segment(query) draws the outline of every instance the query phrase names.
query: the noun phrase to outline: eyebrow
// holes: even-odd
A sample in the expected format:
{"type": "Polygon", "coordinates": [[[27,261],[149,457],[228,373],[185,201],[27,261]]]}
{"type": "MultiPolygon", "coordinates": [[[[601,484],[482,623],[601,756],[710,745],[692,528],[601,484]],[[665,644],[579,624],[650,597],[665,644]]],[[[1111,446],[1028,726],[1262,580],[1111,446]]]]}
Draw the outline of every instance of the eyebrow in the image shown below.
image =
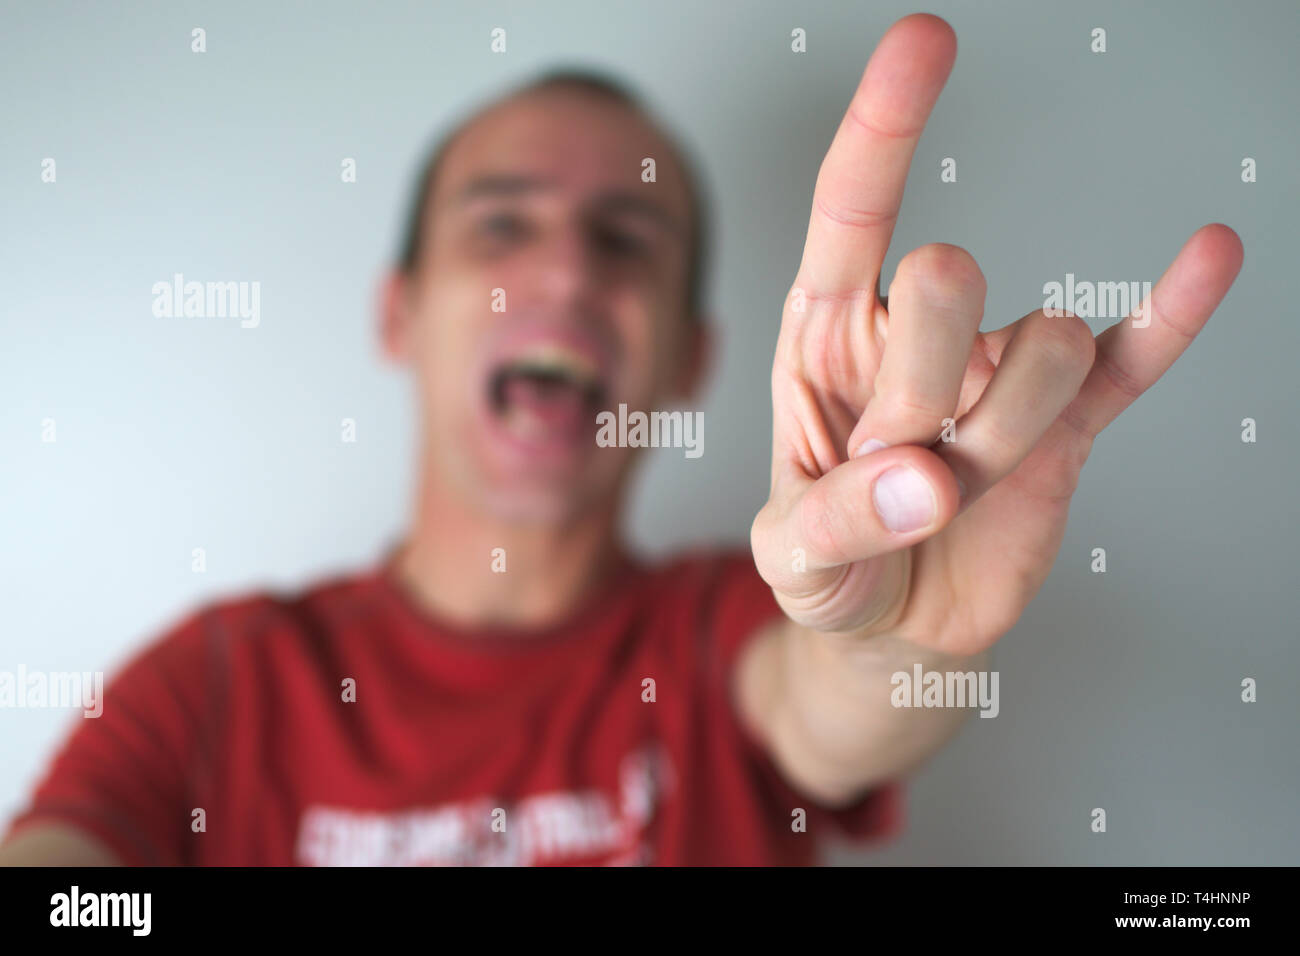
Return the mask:
{"type": "MultiPolygon", "coordinates": [[[[474,179],[457,191],[452,200],[455,205],[464,205],[477,199],[520,196],[555,189],[557,185],[554,181],[527,176],[491,174],[474,179]]],[[[615,214],[631,214],[654,222],[674,235],[685,236],[686,229],[676,216],[657,202],[624,190],[614,190],[597,196],[588,203],[594,210],[615,214]]]]}
{"type": "Polygon", "coordinates": [[[453,198],[454,202],[459,205],[480,197],[509,196],[544,190],[555,186],[554,182],[531,177],[511,175],[491,174],[474,179],[460,189],[453,198]]]}

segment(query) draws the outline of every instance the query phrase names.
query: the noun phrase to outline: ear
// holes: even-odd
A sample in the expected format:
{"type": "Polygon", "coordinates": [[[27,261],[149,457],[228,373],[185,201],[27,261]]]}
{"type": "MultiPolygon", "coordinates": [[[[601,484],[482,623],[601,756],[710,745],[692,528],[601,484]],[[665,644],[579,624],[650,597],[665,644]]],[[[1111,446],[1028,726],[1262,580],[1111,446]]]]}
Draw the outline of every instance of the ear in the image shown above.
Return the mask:
{"type": "Polygon", "coordinates": [[[410,278],[398,270],[392,270],[383,277],[377,291],[377,308],[378,328],[382,352],[392,362],[404,364],[410,353],[411,320],[410,293],[410,278]]]}
{"type": "Polygon", "coordinates": [[[681,365],[674,389],[676,397],[685,404],[694,404],[701,396],[709,374],[712,368],[715,351],[715,323],[711,315],[700,315],[692,320],[684,341],[686,359],[681,365]]]}

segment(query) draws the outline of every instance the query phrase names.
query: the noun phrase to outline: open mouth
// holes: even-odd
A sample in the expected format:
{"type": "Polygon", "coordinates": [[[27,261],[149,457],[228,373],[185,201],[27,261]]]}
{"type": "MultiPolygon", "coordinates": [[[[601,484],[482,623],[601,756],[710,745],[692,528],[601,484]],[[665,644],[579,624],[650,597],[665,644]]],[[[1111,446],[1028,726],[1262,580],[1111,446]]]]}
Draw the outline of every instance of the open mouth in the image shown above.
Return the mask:
{"type": "Polygon", "coordinates": [[[516,437],[531,441],[576,440],[595,428],[595,415],[603,406],[607,390],[599,366],[589,356],[555,343],[540,343],[493,366],[488,377],[489,404],[494,416],[516,437]]]}

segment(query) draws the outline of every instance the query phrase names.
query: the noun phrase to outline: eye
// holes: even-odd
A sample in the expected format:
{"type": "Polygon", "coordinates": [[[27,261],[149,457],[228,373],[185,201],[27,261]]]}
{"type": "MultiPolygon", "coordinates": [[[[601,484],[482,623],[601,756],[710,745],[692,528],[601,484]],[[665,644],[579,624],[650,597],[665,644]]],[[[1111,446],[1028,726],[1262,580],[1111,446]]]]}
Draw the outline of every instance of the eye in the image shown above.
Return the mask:
{"type": "Polygon", "coordinates": [[[618,256],[636,256],[644,254],[649,249],[650,243],[643,235],[628,229],[611,225],[606,226],[597,226],[594,231],[596,243],[600,249],[618,256]]]}
{"type": "Polygon", "coordinates": [[[500,212],[489,215],[479,222],[479,231],[490,238],[505,239],[514,239],[525,235],[527,231],[527,226],[523,219],[516,214],[508,212],[500,212]]]}

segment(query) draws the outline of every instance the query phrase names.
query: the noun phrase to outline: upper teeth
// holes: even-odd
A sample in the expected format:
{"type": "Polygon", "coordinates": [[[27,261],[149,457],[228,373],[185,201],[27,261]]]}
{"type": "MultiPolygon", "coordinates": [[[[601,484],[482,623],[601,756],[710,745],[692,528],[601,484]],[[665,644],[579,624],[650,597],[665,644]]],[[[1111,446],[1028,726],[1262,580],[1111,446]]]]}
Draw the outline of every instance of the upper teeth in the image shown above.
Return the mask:
{"type": "Polygon", "coordinates": [[[598,377],[598,367],[583,355],[559,346],[551,345],[541,345],[514,357],[509,364],[513,367],[561,374],[571,379],[584,382],[595,382],[598,377]]]}

